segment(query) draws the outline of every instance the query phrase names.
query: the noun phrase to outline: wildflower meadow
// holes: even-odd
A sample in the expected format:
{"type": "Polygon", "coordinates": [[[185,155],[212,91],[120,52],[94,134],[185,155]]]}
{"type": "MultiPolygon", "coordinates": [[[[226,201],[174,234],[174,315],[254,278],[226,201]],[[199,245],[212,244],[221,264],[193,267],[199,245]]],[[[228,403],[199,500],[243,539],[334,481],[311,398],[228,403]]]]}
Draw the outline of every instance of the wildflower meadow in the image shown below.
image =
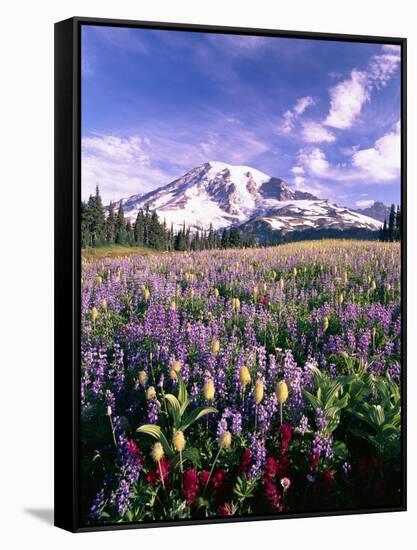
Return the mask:
{"type": "Polygon", "coordinates": [[[159,252],[121,257],[89,259],[82,262],[81,363],[80,397],[81,405],[81,474],[82,518],[85,525],[125,522],[144,522],[199,518],[264,516],[396,506],[401,500],[401,299],[399,243],[369,241],[325,240],[289,244],[267,248],[215,250],[188,252],[159,252]]]}

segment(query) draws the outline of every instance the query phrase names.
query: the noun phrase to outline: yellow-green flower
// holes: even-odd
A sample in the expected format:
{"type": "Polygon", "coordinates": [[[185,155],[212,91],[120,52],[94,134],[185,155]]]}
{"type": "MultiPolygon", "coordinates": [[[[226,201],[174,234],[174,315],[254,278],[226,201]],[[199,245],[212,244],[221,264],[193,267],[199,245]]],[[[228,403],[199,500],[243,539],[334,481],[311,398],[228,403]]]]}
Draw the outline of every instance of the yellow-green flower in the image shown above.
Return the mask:
{"type": "Polygon", "coordinates": [[[210,377],[204,382],[204,386],[203,391],[204,397],[207,401],[211,401],[214,399],[215,393],[215,386],[213,381],[210,377]]]}
{"type": "Polygon", "coordinates": [[[215,355],[219,352],[220,348],[220,343],[218,339],[214,339],[212,343],[212,353],[215,355]]]}
{"type": "Polygon", "coordinates": [[[173,437],[173,445],[175,450],[179,452],[181,452],[185,449],[186,443],[185,437],[183,431],[179,430],[177,431],[176,431],[173,437]]]}
{"type": "Polygon", "coordinates": [[[93,322],[95,322],[99,315],[98,309],[95,307],[93,307],[91,311],[91,315],[93,322]]]}
{"type": "Polygon", "coordinates": [[[259,405],[263,399],[264,391],[263,381],[260,379],[258,379],[255,384],[254,392],[254,396],[256,405],[259,405]]]}
{"type": "Polygon", "coordinates": [[[284,380],[282,380],[277,383],[276,390],[276,395],[277,399],[280,404],[284,404],[288,398],[288,387],[284,380]]]}
{"type": "Polygon", "coordinates": [[[156,442],[152,447],[151,452],[151,456],[155,463],[159,464],[164,455],[164,451],[161,443],[160,442],[156,442]]]}
{"type": "Polygon", "coordinates": [[[147,389],[146,394],[146,399],[149,400],[154,400],[156,397],[156,392],[154,387],[152,386],[151,386],[147,389]]]}
{"type": "Polygon", "coordinates": [[[232,439],[231,433],[228,431],[224,431],[226,432],[222,433],[219,439],[219,445],[220,449],[228,449],[231,447],[232,439]]]}
{"type": "Polygon", "coordinates": [[[139,383],[143,386],[145,386],[148,380],[148,376],[146,372],[147,371],[142,370],[141,372],[140,370],[138,377],[139,383]]]}
{"type": "Polygon", "coordinates": [[[245,386],[251,382],[251,377],[249,369],[245,366],[242,366],[239,371],[239,375],[240,383],[244,386],[245,386]]]}

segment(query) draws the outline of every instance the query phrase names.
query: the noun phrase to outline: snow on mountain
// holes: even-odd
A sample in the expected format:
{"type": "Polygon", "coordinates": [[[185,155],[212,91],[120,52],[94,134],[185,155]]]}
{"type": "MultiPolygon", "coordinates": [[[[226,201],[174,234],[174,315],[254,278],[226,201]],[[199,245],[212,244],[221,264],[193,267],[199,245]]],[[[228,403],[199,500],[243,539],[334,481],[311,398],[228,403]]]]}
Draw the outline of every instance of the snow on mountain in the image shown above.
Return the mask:
{"type": "Polygon", "coordinates": [[[260,225],[268,226],[270,231],[279,230],[281,233],[286,234],[297,231],[314,230],[333,230],[348,231],[354,229],[360,229],[374,231],[379,229],[381,225],[379,221],[343,207],[340,207],[330,203],[326,200],[302,200],[282,201],[264,213],[260,213],[249,220],[241,228],[247,230],[252,230],[257,227],[257,233],[260,225]]]}
{"type": "Polygon", "coordinates": [[[270,231],[288,232],[322,228],[341,229],[359,228],[367,230],[377,230],[381,225],[379,221],[349,209],[334,205],[309,193],[292,190],[284,180],[270,176],[249,166],[236,166],[220,162],[208,162],[191,170],[181,177],[166,185],[143,195],[135,195],[123,201],[125,217],[133,222],[139,211],[148,208],[177,229],[184,224],[194,229],[207,229],[211,223],[215,230],[234,225],[245,227],[254,222],[269,226],[270,231]]]}
{"type": "Polygon", "coordinates": [[[373,218],[382,222],[389,219],[390,207],[386,205],[380,201],[375,201],[372,205],[365,208],[354,210],[357,212],[373,218]]]}

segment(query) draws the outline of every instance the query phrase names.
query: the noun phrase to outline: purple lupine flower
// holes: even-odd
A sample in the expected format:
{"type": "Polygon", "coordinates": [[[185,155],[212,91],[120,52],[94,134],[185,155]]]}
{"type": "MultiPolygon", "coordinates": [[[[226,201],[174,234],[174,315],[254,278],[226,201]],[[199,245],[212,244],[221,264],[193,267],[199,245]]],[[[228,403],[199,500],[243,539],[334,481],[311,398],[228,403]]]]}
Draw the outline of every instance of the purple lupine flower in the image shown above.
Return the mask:
{"type": "Polygon", "coordinates": [[[251,451],[252,463],[249,469],[248,474],[248,478],[251,479],[262,473],[265,464],[266,458],[265,439],[259,434],[253,433],[249,433],[249,450],[251,451]]]}
{"type": "Polygon", "coordinates": [[[299,430],[301,435],[304,435],[308,429],[308,418],[304,415],[302,415],[302,416],[299,423],[299,430]]]}

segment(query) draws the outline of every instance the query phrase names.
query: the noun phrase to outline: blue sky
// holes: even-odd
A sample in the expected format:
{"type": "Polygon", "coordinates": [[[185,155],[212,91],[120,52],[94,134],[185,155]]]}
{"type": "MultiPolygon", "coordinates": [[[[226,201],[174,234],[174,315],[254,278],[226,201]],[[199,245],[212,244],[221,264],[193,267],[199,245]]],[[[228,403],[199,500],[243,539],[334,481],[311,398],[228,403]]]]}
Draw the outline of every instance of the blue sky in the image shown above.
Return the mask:
{"type": "Polygon", "coordinates": [[[82,26],[82,196],[86,199],[98,183],[105,202],[144,192],[168,183],[198,165],[210,160],[252,166],[270,175],[283,178],[294,188],[309,191],[343,205],[364,207],[374,200],[400,202],[400,51],[398,46],[315,40],[259,37],[126,28],[82,26]]]}

